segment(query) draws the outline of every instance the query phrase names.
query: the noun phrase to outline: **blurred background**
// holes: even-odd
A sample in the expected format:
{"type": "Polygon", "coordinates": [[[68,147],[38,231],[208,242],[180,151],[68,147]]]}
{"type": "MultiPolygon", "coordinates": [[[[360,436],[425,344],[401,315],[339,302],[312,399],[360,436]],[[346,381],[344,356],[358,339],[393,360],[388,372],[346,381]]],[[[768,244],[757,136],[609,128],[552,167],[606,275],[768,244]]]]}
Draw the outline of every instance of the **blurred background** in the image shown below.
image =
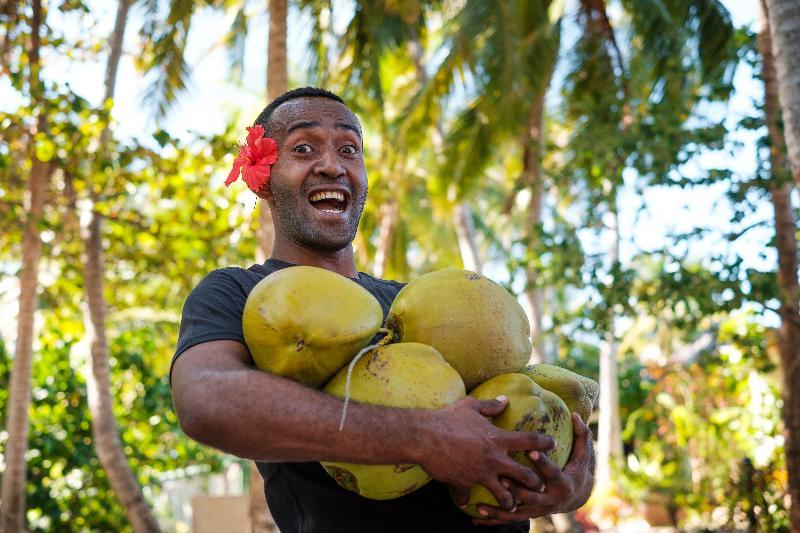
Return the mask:
{"type": "Polygon", "coordinates": [[[800,496],[800,479],[786,467],[787,429],[780,414],[786,361],[800,367],[800,317],[797,313],[797,199],[785,154],[770,40],[761,2],[694,0],[31,0],[0,4],[0,448],[2,529],[40,531],[276,531],[265,517],[263,490],[252,464],[194,443],[179,431],[167,378],[184,298],[214,268],[262,261],[271,248],[271,219],[241,182],[222,186],[248,126],[270,99],[297,85],[322,86],[340,94],[363,122],[370,195],[355,244],[359,270],[403,282],[434,269],[457,267],[480,271],[517,295],[531,319],[535,361],[559,364],[601,381],[601,398],[592,419],[599,461],[594,496],[577,514],[535,521],[537,531],[789,531],[790,483],[800,496]]]}

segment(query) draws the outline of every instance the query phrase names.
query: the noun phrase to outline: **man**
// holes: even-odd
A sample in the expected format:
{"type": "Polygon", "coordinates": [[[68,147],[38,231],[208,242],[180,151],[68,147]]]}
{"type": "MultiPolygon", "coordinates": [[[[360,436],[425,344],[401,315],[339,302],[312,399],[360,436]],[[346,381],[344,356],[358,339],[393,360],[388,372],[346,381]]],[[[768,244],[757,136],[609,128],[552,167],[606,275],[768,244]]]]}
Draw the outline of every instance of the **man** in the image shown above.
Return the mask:
{"type": "Polygon", "coordinates": [[[322,267],[350,278],[377,297],[385,313],[402,285],[357,272],[352,245],[369,188],[363,159],[361,125],[337,95],[319,89],[301,88],[284,94],[269,105],[256,121],[277,144],[278,152],[268,183],[256,193],[267,201],[274,218],[275,240],[271,258],[262,265],[217,270],[208,275],[186,299],[179,341],[171,372],[174,401],[182,429],[192,438],[226,452],[257,461],[266,483],[267,501],[282,533],[307,532],[509,532],[528,531],[528,518],[573,510],[586,502],[592,487],[591,463],[593,459],[589,431],[577,415],[572,415],[576,438],[571,460],[562,472],[542,452],[553,447],[552,438],[535,433],[502,431],[485,418],[502,412],[507,400],[480,401],[469,397],[441,410],[418,410],[351,404],[343,430],[338,427],[342,406],[341,400],[277,376],[256,370],[243,338],[240,321],[246,297],[256,283],[272,272],[295,264],[322,267]],[[319,460],[377,464],[416,463],[422,465],[435,480],[403,498],[374,502],[339,487],[320,467],[319,460]],[[478,483],[492,491],[502,507],[481,506],[482,519],[474,520],[454,507],[446,485],[453,485],[458,502],[466,502],[468,489],[478,483]],[[508,457],[514,451],[528,451],[537,470],[525,467],[508,457]]]}

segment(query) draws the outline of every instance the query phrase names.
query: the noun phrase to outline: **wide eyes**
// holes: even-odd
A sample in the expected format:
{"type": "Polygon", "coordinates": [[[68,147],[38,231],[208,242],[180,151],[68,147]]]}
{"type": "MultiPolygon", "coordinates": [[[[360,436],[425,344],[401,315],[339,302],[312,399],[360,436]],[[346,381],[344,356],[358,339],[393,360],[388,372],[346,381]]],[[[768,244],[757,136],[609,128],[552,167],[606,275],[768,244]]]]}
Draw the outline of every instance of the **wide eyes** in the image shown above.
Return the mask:
{"type": "MultiPolygon", "coordinates": [[[[307,144],[299,144],[293,148],[293,152],[301,154],[309,154],[314,150],[311,146],[307,144]]],[[[339,150],[346,155],[353,155],[357,154],[358,150],[355,145],[350,144],[344,146],[339,150]]]]}

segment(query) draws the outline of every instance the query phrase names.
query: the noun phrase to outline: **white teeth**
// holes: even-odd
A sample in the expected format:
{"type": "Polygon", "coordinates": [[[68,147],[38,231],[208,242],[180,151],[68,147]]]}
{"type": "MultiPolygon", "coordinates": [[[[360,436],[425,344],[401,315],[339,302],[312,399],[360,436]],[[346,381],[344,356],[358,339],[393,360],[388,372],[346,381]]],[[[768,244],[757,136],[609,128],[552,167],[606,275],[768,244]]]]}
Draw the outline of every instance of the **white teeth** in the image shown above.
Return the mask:
{"type": "Polygon", "coordinates": [[[336,213],[337,214],[342,212],[342,210],[336,209],[322,209],[323,212],[334,213],[336,213]]]}
{"type": "Polygon", "coordinates": [[[310,202],[315,202],[320,201],[326,199],[332,199],[344,202],[344,193],[337,191],[322,191],[312,195],[310,198],[310,202]]]}

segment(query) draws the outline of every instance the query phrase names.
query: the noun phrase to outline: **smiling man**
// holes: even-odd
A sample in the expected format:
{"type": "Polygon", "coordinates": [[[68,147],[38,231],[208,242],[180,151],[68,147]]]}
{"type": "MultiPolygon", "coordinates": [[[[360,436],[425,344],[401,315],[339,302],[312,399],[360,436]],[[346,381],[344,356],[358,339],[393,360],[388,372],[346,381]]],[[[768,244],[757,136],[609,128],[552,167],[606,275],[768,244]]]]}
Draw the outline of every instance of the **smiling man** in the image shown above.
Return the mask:
{"type": "Polygon", "coordinates": [[[267,201],[273,215],[276,239],[270,260],[246,269],[231,267],[213,271],[191,292],[184,306],[179,340],[171,371],[172,394],[182,429],[193,439],[240,457],[256,460],[266,483],[267,501],[282,533],[528,532],[528,518],[573,510],[585,503],[592,489],[593,455],[589,431],[577,415],[572,415],[576,438],[572,457],[562,472],[543,453],[555,444],[549,437],[535,433],[502,431],[486,419],[505,409],[505,398],[482,402],[469,397],[441,410],[418,410],[351,404],[345,428],[338,430],[341,400],[255,368],[242,334],[241,319],[247,295],[259,281],[275,271],[295,265],[319,266],[349,278],[374,294],[386,312],[403,284],[374,278],[357,270],[352,245],[368,193],[360,123],[338,96],[320,89],[302,88],[288,92],[269,104],[255,122],[277,143],[278,155],[268,183],[256,193],[267,201]],[[379,464],[418,463],[435,479],[411,494],[393,500],[372,501],[339,487],[318,464],[320,460],[379,464]],[[458,501],[465,501],[469,487],[481,483],[495,495],[502,507],[482,507],[483,520],[472,520],[451,503],[447,485],[453,486],[458,501]],[[508,457],[511,451],[528,451],[537,470],[525,467],[508,457]]]}

